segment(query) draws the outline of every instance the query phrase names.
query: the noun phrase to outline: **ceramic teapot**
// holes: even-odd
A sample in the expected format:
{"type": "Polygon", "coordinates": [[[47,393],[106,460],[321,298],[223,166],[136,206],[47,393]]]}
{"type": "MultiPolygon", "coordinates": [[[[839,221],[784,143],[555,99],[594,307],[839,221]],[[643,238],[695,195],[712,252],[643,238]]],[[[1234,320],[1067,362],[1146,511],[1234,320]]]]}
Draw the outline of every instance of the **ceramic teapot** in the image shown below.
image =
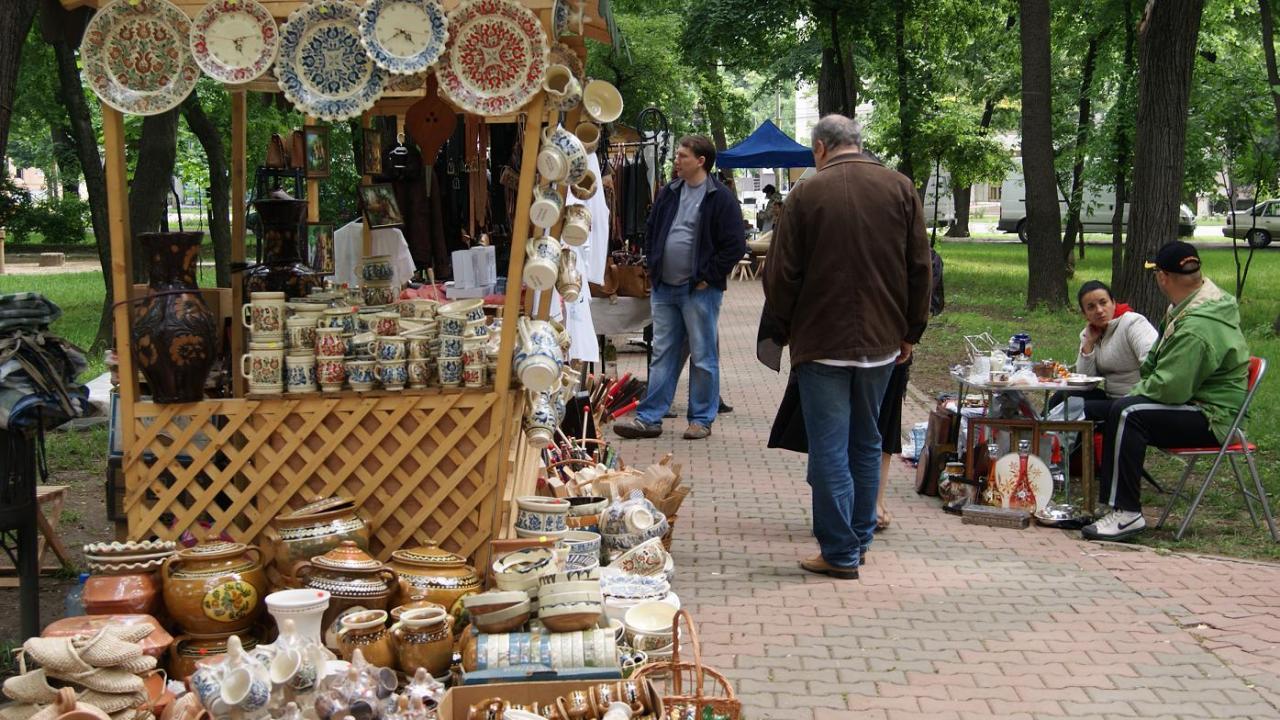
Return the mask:
{"type": "Polygon", "coordinates": [[[390,566],[398,573],[399,583],[395,604],[400,604],[418,596],[422,598],[442,605],[456,621],[460,618],[463,610],[461,598],[479,592],[481,588],[481,580],[474,568],[466,564],[465,559],[433,544],[392,552],[390,566]]]}
{"type": "Polygon", "coordinates": [[[387,610],[391,596],[397,585],[397,573],[372,557],[352,541],[344,541],[323,555],[297,563],[293,573],[304,587],[326,590],[330,593],[330,602],[322,620],[324,645],[332,650],[338,650],[338,634],[341,619],[349,613],[371,610],[387,610]]]}
{"type": "Polygon", "coordinates": [[[251,626],[263,609],[263,599],[268,586],[258,548],[239,543],[217,541],[205,543],[180,551],[166,560],[161,570],[165,606],[178,625],[187,633],[212,634],[237,633],[251,626]]]}

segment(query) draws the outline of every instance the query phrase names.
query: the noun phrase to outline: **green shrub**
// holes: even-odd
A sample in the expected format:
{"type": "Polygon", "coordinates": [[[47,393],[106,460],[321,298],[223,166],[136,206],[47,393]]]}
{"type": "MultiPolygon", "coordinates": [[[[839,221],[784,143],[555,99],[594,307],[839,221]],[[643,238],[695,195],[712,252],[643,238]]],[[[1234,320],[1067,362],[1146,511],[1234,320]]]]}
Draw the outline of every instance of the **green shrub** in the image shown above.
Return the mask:
{"type": "Polygon", "coordinates": [[[30,193],[26,190],[18,187],[7,174],[0,172],[0,228],[11,228],[17,216],[29,212],[33,203],[30,193]]]}
{"type": "Polygon", "coordinates": [[[47,243],[68,244],[85,243],[90,225],[89,207],[87,202],[76,196],[65,196],[61,198],[47,198],[17,206],[6,224],[12,242],[19,243],[29,241],[32,234],[39,233],[47,243]]]}

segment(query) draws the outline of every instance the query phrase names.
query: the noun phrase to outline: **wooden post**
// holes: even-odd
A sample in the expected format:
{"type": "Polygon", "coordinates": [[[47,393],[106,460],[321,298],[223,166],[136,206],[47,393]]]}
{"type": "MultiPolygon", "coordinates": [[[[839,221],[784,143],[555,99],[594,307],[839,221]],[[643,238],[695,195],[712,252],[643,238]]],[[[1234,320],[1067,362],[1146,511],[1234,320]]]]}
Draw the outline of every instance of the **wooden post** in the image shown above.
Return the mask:
{"type": "MultiPolygon", "coordinates": [[[[233,265],[243,264],[245,257],[246,231],[246,210],[245,206],[246,186],[247,124],[246,91],[233,89],[230,93],[231,101],[231,196],[232,224],[231,261],[233,265]]],[[[232,366],[226,370],[232,375],[233,397],[244,397],[246,381],[236,369],[243,350],[243,334],[239,320],[242,302],[243,275],[237,274],[232,277],[231,290],[232,302],[231,315],[233,320],[229,338],[232,366]]]]}
{"type": "MultiPolygon", "coordinates": [[[[308,202],[307,217],[307,223],[315,223],[320,221],[320,184],[318,178],[307,177],[306,182],[307,204],[308,202]]],[[[305,126],[317,124],[317,118],[308,115],[304,117],[304,134],[305,126]]],[[[306,153],[304,140],[304,157],[303,164],[305,173],[305,157],[306,153]]],[[[303,244],[306,248],[306,243],[309,238],[304,236],[303,244]]]]}
{"type": "Polygon", "coordinates": [[[127,169],[125,153],[124,119],[122,113],[103,103],[101,107],[105,156],[105,173],[108,207],[108,225],[111,248],[111,268],[114,309],[113,314],[115,345],[118,360],[120,422],[119,431],[123,452],[123,466],[126,470],[141,458],[133,442],[135,438],[135,408],[139,393],[130,340],[130,325],[131,309],[128,304],[133,284],[128,198],[127,169]]]}
{"type": "Polygon", "coordinates": [[[5,274],[6,270],[5,257],[4,253],[5,247],[6,232],[4,228],[0,228],[0,275],[5,274]]]}

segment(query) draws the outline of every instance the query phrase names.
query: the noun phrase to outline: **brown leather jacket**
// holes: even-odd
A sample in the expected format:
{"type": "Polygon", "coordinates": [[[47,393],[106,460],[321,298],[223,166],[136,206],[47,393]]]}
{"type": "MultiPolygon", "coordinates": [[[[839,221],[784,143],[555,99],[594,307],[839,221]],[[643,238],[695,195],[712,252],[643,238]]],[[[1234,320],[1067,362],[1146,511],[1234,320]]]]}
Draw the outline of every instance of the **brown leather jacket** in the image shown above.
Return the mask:
{"type": "Polygon", "coordinates": [[[787,198],[768,253],[764,283],[767,307],[775,315],[789,342],[792,365],[823,359],[846,360],[892,353],[904,341],[916,343],[927,325],[931,290],[931,260],[921,203],[909,178],[860,154],[841,156],[796,186],[787,198]]]}

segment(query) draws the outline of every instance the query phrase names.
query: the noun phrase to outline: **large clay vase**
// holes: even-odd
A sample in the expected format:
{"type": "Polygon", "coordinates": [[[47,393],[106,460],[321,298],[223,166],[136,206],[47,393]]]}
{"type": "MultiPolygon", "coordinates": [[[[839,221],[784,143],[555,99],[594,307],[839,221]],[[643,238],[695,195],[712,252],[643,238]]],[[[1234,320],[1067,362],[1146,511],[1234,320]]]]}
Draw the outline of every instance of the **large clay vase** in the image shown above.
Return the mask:
{"type": "Polygon", "coordinates": [[[148,294],[135,308],[131,334],[133,357],[149,386],[153,401],[160,403],[179,403],[201,401],[206,379],[216,358],[216,320],[197,289],[196,276],[203,232],[159,232],[142,233],[139,237],[150,259],[148,294]]]}
{"type": "Polygon", "coordinates": [[[263,601],[268,585],[259,549],[238,543],[214,541],[180,551],[166,560],[161,572],[165,605],[170,615],[185,632],[205,635],[235,633],[248,629],[264,608],[263,601]]]}
{"type": "Polygon", "coordinates": [[[307,201],[293,199],[283,192],[276,192],[272,197],[255,200],[253,204],[259,216],[262,235],[260,241],[263,261],[245,272],[244,291],[246,299],[253,292],[285,292],[287,300],[306,297],[312,288],[321,288],[322,280],[302,258],[299,242],[307,209],[307,201]]]}

